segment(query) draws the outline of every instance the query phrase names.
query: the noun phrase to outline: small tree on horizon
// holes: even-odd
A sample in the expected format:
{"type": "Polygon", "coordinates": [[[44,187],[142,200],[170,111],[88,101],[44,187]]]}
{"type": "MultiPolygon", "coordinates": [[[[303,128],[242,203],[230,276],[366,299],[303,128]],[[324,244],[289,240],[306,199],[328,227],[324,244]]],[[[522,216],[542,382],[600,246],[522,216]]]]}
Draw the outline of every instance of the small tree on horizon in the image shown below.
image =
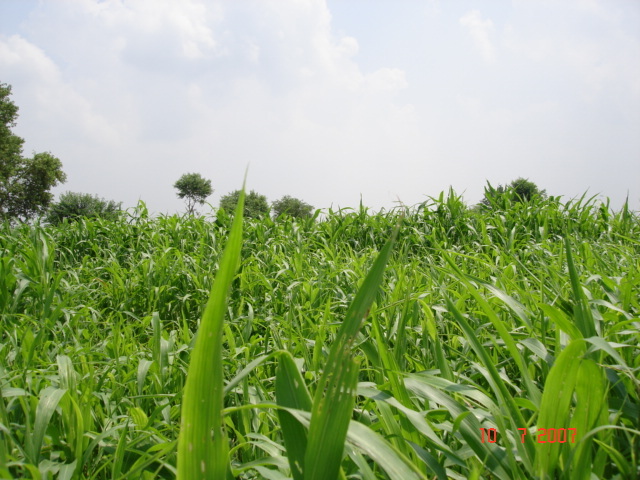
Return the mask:
{"type": "MultiPolygon", "coordinates": [[[[269,205],[266,196],[251,190],[245,197],[244,212],[244,216],[248,218],[259,218],[269,214],[269,205]]],[[[224,210],[226,214],[233,214],[239,199],[240,190],[236,190],[222,197],[220,201],[220,208],[224,210]]]]}
{"type": "Polygon", "coordinates": [[[282,199],[277,200],[272,203],[274,216],[276,218],[284,214],[297,218],[307,218],[312,216],[313,206],[299,199],[286,195],[281,198],[282,199]]]}
{"type": "Polygon", "coordinates": [[[181,199],[186,199],[187,207],[187,214],[192,215],[195,213],[195,207],[196,203],[203,204],[206,198],[214,192],[211,186],[211,181],[204,178],[199,173],[189,173],[184,175],[173,185],[178,191],[177,195],[181,199]]]}

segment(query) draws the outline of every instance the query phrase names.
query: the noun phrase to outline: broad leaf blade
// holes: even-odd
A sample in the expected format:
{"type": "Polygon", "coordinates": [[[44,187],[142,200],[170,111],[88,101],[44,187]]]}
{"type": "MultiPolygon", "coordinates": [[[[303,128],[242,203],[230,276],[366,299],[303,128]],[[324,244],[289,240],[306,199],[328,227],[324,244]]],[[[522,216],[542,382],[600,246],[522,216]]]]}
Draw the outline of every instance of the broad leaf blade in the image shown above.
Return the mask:
{"type": "Polygon", "coordinates": [[[199,479],[216,480],[224,478],[230,469],[229,458],[229,447],[223,423],[223,403],[224,393],[223,370],[223,327],[227,296],[239,263],[242,244],[242,230],[244,195],[244,188],[240,195],[228,241],[203,315],[192,354],[183,397],[181,428],[178,449],[178,479],[185,480],[199,479]]]}
{"type": "MultiPolygon", "coordinates": [[[[283,351],[279,359],[275,386],[277,402],[280,406],[311,412],[312,400],[304,381],[292,357],[288,352],[283,351]]],[[[307,446],[307,430],[298,420],[285,410],[279,410],[278,415],[290,466],[294,480],[302,480],[304,476],[304,459],[307,446]]]]}
{"type": "MultiPolygon", "coordinates": [[[[547,377],[541,402],[538,423],[538,428],[564,428],[569,425],[570,415],[570,408],[578,374],[585,351],[585,342],[579,339],[573,341],[561,352],[547,377]]],[[[560,454],[560,443],[536,443],[536,473],[542,477],[552,474],[557,465],[560,454]]]]}
{"type": "Polygon", "coordinates": [[[32,463],[37,465],[39,462],[40,453],[45,434],[51,419],[62,397],[67,393],[67,389],[60,389],[51,387],[47,387],[41,393],[39,401],[36,410],[36,414],[33,435],[30,442],[27,445],[27,451],[32,463]]]}

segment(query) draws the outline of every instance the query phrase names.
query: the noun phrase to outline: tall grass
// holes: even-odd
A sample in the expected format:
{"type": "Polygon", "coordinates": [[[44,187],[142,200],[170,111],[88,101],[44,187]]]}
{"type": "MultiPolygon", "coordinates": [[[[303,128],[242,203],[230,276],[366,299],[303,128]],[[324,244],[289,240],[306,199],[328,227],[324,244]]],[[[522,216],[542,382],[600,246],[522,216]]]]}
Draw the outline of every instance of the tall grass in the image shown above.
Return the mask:
{"type": "Polygon", "coordinates": [[[482,209],[468,209],[452,190],[412,208],[374,214],[366,209],[329,211],[323,220],[240,221],[241,215],[217,219],[169,216],[150,218],[143,203],[118,222],[89,219],[57,226],[3,226],[0,231],[0,478],[122,479],[129,478],[392,478],[516,478],[636,478],[640,473],[640,327],[640,217],[626,205],[619,212],[586,197],[562,203],[558,197],[519,203],[505,197],[482,209]],[[564,430],[572,432],[567,442],[539,443],[564,430]]]}

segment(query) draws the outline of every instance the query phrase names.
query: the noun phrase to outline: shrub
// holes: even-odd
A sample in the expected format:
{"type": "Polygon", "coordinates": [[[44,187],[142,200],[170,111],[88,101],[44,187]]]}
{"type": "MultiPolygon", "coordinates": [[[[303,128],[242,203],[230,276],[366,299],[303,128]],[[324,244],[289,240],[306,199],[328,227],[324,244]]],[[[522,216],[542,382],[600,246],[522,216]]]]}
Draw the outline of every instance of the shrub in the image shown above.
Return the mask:
{"type": "Polygon", "coordinates": [[[115,220],[120,216],[121,210],[121,202],[109,201],[102,199],[95,195],[73,192],[66,192],[60,196],[59,201],[53,204],[50,208],[46,216],[46,220],[50,223],[54,225],[62,223],[64,219],[75,220],[85,217],[90,218],[100,217],[111,220],[115,220]]]}
{"type": "Polygon", "coordinates": [[[272,203],[273,211],[276,218],[284,214],[298,218],[307,218],[312,216],[313,206],[310,205],[299,199],[287,195],[272,203]]]}
{"type": "MultiPolygon", "coordinates": [[[[269,207],[267,197],[252,190],[251,192],[246,195],[243,216],[249,218],[260,218],[269,214],[269,207]]],[[[226,213],[230,214],[234,211],[239,199],[240,194],[240,190],[236,190],[222,197],[220,201],[220,208],[226,211],[226,213]]]]}
{"type": "Polygon", "coordinates": [[[485,189],[485,194],[480,205],[490,206],[496,202],[501,203],[506,199],[512,202],[522,203],[531,201],[534,197],[538,196],[546,198],[546,190],[540,190],[538,186],[533,182],[520,176],[508,185],[500,185],[495,188],[489,183],[485,189]]]}

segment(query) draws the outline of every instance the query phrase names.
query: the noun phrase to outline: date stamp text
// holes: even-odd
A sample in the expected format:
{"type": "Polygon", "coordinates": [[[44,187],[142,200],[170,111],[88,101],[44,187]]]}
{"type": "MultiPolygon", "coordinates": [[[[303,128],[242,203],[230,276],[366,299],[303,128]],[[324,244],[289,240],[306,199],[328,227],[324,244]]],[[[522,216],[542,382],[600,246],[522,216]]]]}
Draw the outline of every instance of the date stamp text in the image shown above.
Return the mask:
{"type": "MultiPolygon", "coordinates": [[[[575,443],[575,438],[577,434],[577,428],[539,428],[535,434],[537,437],[537,443],[575,443]]],[[[481,442],[496,443],[499,434],[495,428],[480,428],[481,434],[481,442]]],[[[519,429],[522,444],[525,442],[525,438],[529,433],[528,428],[517,428],[519,429]]]]}

